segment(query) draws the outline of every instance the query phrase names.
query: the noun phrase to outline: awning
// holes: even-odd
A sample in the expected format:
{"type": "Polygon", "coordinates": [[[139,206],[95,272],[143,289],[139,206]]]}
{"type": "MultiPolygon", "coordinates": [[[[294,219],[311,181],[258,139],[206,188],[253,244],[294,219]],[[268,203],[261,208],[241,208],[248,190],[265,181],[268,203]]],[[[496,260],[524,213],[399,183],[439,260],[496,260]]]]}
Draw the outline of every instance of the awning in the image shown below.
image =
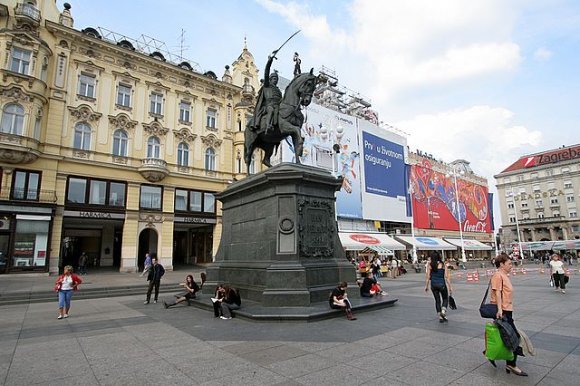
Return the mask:
{"type": "MultiPolygon", "coordinates": [[[[465,250],[491,250],[494,249],[490,246],[473,239],[463,239],[463,245],[465,250]]],[[[449,238],[445,237],[444,239],[445,241],[454,245],[461,248],[461,239],[449,238]]]]}
{"type": "Polygon", "coordinates": [[[369,246],[362,250],[361,253],[373,253],[375,252],[380,255],[394,255],[394,251],[391,249],[389,249],[379,245],[380,246],[369,246]]]}
{"type": "Polygon", "coordinates": [[[419,250],[456,250],[457,247],[446,242],[443,239],[432,237],[416,236],[418,237],[404,236],[396,236],[397,239],[411,246],[415,246],[419,250]]]}
{"type": "Polygon", "coordinates": [[[557,250],[576,250],[580,249],[580,240],[561,240],[563,241],[558,241],[554,242],[552,249],[557,250]]]}
{"type": "MultiPolygon", "coordinates": [[[[522,242],[521,245],[523,251],[548,251],[553,249],[554,242],[552,241],[540,241],[536,242],[522,242]]],[[[512,243],[512,248],[519,249],[519,244],[517,243],[512,243]]]]}
{"type": "Polygon", "coordinates": [[[339,237],[343,247],[347,250],[362,250],[368,247],[379,247],[388,250],[405,250],[407,247],[385,234],[377,233],[359,233],[339,232],[339,237]]]}

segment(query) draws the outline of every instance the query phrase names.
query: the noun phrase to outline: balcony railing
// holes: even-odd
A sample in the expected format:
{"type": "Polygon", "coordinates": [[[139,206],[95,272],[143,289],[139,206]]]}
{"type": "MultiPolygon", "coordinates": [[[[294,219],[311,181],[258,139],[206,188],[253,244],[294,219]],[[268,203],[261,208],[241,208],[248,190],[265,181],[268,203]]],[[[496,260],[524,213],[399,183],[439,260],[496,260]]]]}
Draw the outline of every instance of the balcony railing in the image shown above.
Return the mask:
{"type": "Polygon", "coordinates": [[[4,200],[16,202],[29,202],[48,203],[52,204],[57,202],[57,198],[56,191],[46,190],[35,190],[13,189],[10,191],[7,189],[3,189],[0,193],[0,200],[4,200]]]}
{"type": "Polygon", "coordinates": [[[40,12],[34,5],[25,3],[18,3],[15,9],[15,15],[18,16],[25,16],[37,22],[39,22],[41,18],[41,16],[40,12]]]}
{"type": "Polygon", "coordinates": [[[167,167],[167,163],[165,160],[156,158],[146,158],[142,159],[142,163],[139,169],[139,173],[146,179],[151,182],[158,182],[165,178],[169,173],[167,167]]]}
{"type": "Polygon", "coordinates": [[[531,224],[540,223],[555,222],[559,222],[565,220],[565,216],[553,216],[551,217],[536,218],[522,219],[518,219],[520,225],[531,224]]]}

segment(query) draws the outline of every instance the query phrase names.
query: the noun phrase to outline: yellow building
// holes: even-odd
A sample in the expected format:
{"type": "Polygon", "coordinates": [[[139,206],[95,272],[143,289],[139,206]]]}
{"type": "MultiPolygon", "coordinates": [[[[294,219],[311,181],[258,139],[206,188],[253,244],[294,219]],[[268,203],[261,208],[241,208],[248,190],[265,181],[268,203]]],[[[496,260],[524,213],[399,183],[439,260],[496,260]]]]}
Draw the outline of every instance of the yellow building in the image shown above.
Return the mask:
{"type": "Polygon", "coordinates": [[[146,252],[156,255],[168,270],[178,265],[211,262],[220,240],[220,208],[213,195],[246,174],[243,158],[243,133],[259,82],[258,71],[246,47],[231,69],[226,68],[221,80],[212,72],[200,73],[188,62],[177,63],[160,51],[149,52],[129,38],[118,39],[116,35],[104,36],[95,28],[74,29],[69,5],[60,13],[54,1],[6,0],[0,7],[0,23],[5,27],[0,33],[0,102],[1,122],[0,145],[0,272],[37,271],[55,273],[65,264],[77,265],[79,255],[85,251],[89,257],[89,266],[112,267],[125,273],[140,270],[146,252]]]}

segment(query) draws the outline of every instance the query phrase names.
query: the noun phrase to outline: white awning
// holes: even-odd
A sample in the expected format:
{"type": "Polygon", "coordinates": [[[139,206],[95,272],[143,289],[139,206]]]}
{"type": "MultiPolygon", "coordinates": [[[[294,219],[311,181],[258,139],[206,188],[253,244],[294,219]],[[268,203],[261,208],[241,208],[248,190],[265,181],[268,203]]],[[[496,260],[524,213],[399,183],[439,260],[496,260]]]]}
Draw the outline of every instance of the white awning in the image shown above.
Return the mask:
{"type": "Polygon", "coordinates": [[[380,246],[368,246],[360,252],[365,253],[371,253],[375,252],[379,255],[385,255],[389,256],[394,255],[394,251],[392,249],[388,249],[384,247],[379,245],[380,246]]]}
{"type": "Polygon", "coordinates": [[[418,237],[406,236],[396,236],[397,239],[411,246],[415,245],[418,250],[456,250],[457,247],[446,242],[443,239],[432,237],[416,236],[418,237]]]}
{"type": "Polygon", "coordinates": [[[347,250],[363,250],[368,247],[379,247],[384,250],[405,250],[406,247],[386,234],[378,233],[359,233],[339,232],[339,237],[341,241],[343,248],[347,250]]]}
{"type": "Polygon", "coordinates": [[[579,250],[580,248],[580,240],[575,239],[577,240],[567,240],[555,241],[552,247],[552,249],[557,250],[579,250]]]}
{"type": "MultiPolygon", "coordinates": [[[[463,243],[465,251],[466,250],[491,250],[494,249],[490,246],[473,239],[463,239],[463,243]]],[[[458,247],[461,247],[461,239],[449,238],[445,237],[444,239],[445,241],[454,245],[458,247]]]]}

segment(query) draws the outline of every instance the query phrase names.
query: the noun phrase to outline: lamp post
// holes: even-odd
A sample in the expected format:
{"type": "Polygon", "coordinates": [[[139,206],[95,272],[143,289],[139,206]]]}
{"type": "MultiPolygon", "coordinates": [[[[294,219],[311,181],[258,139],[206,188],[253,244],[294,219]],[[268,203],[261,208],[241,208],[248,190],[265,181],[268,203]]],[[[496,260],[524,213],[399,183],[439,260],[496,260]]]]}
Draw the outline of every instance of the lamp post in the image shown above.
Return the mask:
{"type": "Polygon", "coordinates": [[[523,252],[521,239],[520,234],[519,222],[518,220],[517,209],[515,205],[515,195],[513,190],[513,186],[510,186],[510,195],[514,201],[514,205],[515,219],[517,235],[519,251],[519,255],[520,259],[523,259],[523,252]]]}
{"type": "Polygon", "coordinates": [[[408,190],[409,194],[411,218],[411,237],[413,238],[412,249],[412,261],[414,265],[418,262],[417,251],[415,240],[414,223],[414,214],[412,197],[413,193],[413,188],[410,180],[409,178],[409,183],[408,190]]]}
{"type": "Polygon", "coordinates": [[[459,231],[461,246],[461,254],[463,263],[467,262],[465,251],[463,236],[461,217],[461,213],[459,203],[459,194],[457,180],[458,175],[464,175],[464,170],[458,171],[455,164],[451,164],[452,170],[448,172],[447,177],[452,176],[454,181],[455,195],[457,218],[459,227],[459,231]]]}

